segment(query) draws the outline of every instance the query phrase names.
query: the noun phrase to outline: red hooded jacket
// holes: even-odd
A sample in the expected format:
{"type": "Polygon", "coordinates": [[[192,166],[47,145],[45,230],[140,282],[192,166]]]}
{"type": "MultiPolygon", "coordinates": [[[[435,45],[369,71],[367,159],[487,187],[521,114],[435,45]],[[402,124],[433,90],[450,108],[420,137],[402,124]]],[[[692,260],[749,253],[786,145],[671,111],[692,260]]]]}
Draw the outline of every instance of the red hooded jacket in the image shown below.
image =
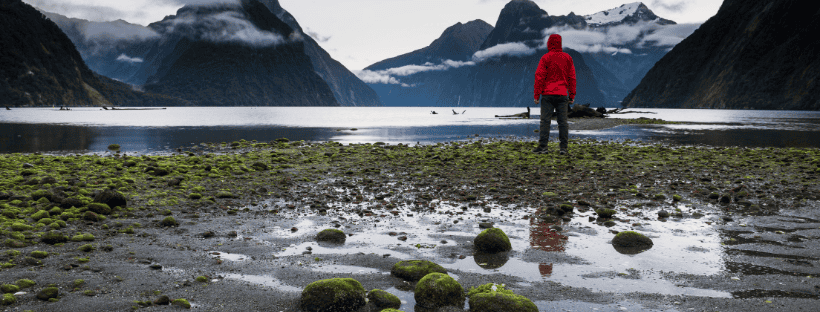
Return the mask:
{"type": "Polygon", "coordinates": [[[574,100],[576,93],[576,74],[572,58],[569,54],[562,52],[562,40],[561,36],[557,34],[552,34],[548,40],[548,51],[541,59],[535,74],[534,95],[535,100],[539,99],[540,95],[559,95],[568,96],[570,100],[574,100]]]}

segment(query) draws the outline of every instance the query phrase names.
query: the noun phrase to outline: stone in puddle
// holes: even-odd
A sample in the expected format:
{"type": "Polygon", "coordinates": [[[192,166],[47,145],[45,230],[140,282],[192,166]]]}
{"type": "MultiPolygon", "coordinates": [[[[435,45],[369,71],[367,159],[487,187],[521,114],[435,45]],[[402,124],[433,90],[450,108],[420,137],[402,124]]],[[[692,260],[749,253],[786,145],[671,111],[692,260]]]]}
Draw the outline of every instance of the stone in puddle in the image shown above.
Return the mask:
{"type": "Polygon", "coordinates": [[[612,240],[613,245],[618,252],[626,254],[636,254],[649,249],[653,246],[653,241],[644,235],[634,231],[624,231],[618,233],[612,240]]]}
{"type": "Polygon", "coordinates": [[[317,234],[316,241],[323,242],[327,242],[339,244],[343,244],[346,239],[346,235],[341,230],[333,229],[325,229],[317,234]]]}
{"type": "Polygon", "coordinates": [[[396,296],[386,291],[379,289],[373,289],[367,294],[367,298],[369,302],[374,304],[378,310],[386,309],[398,309],[401,305],[401,300],[396,296]]]}
{"type": "Polygon", "coordinates": [[[302,292],[300,306],[303,311],[309,312],[332,311],[355,311],[366,305],[365,296],[366,292],[360,282],[350,278],[334,278],[330,279],[316,281],[306,286],[302,292]]]}
{"type": "Polygon", "coordinates": [[[408,260],[404,261],[401,261],[395,264],[391,270],[391,275],[410,281],[416,281],[428,274],[433,273],[447,273],[446,269],[439,265],[430,261],[424,260],[408,260]]]}
{"type": "Polygon", "coordinates": [[[479,228],[484,229],[494,228],[493,227],[493,223],[491,222],[483,222],[479,223],[479,228]]]}
{"type": "Polygon", "coordinates": [[[441,273],[432,273],[423,277],[417,284],[414,292],[414,296],[417,306],[428,308],[438,308],[448,306],[463,307],[465,299],[465,295],[463,287],[454,279],[448,275],[441,273]]]}
{"type": "Polygon", "coordinates": [[[516,312],[536,312],[539,310],[532,301],[525,297],[513,293],[512,291],[504,289],[502,285],[491,284],[487,284],[471,289],[469,293],[469,302],[470,311],[483,312],[497,311],[516,312]]]}
{"type": "Polygon", "coordinates": [[[661,218],[667,218],[671,215],[665,210],[660,210],[658,213],[658,217],[661,218]]]}
{"type": "Polygon", "coordinates": [[[510,241],[506,234],[500,228],[491,228],[483,231],[474,239],[474,245],[479,252],[488,253],[494,253],[508,251],[512,249],[510,241]]]}

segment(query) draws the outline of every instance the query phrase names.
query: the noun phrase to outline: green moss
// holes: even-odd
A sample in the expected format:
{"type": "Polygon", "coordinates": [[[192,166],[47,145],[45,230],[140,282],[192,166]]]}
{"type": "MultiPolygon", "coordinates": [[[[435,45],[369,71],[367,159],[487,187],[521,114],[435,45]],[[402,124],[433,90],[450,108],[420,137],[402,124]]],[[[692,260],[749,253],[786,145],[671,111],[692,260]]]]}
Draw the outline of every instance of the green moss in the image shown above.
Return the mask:
{"type": "Polygon", "coordinates": [[[172,216],[168,216],[162,220],[160,224],[163,226],[169,227],[174,226],[178,226],[179,224],[172,216]]]}
{"type": "Polygon", "coordinates": [[[41,219],[50,217],[48,211],[47,211],[42,210],[35,213],[30,216],[33,220],[37,221],[41,219]]]}
{"type": "Polygon", "coordinates": [[[3,294],[2,300],[0,303],[0,304],[5,305],[11,305],[16,303],[16,299],[12,294],[8,294],[7,292],[7,294],[3,294]]]}
{"type": "Polygon", "coordinates": [[[28,279],[19,279],[14,283],[22,289],[29,288],[37,284],[33,281],[28,279]]]}
{"type": "Polygon", "coordinates": [[[448,275],[440,273],[430,273],[424,277],[416,284],[414,297],[417,304],[422,307],[433,308],[448,306],[462,307],[465,300],[464,288],[456,281],[448,275]]]}
{"type": "Polygon", "coordinates": [[[379,289],[372,289],[367,295],[368,302],[376,306],[377,309],[385,309],[389,308],[398,309],[401,305],[401,300],[396,296],[386,291],[379,289]]]}
{"type": "Polygon", "coordinates": [[[525,297],[515,294],[511,291],[504,288],[504,285],[499,285],[491,283],[471,289],[468,293],[469,299],[468,303],[471,311],[482,312],[500,311],[519,312],[538,312],[538,309],[532,301],[525,297]]]}
{"type": "Polygon", "coordinates": [[[205,283],[209,281],[207,277],[203,276],[198,276],[196,279],[197,282],[200,282],[205,283]]]}
{"type": "Polygon", "coordinates": [[[354,311],[365,305],[365,291],[360,282],[350,278],[332,278],[313,282],[307,285],[302,292],[300,306],[302,310],[307,312],[328,311],[354,311]]]}
{"type": "Polygon", "coordinates": [[[95,238],[92,234],[88,233],[83,233],[85,234],[80,234],[76,235],[71,238],[71,241],[77,242],[88,241],[93,241],[95,238]]]}
{"type": "Polygon", "coordinates": [[[391,275],[410,281],[415,281],[419,280],[426,275],[432,273],[447,273],[446,269],[439,265],[430,261],[424,260],[406,260],[395,263],[391,270],[391,275]]]}
{"type": "Polygon", "coordinates": [[[90,261],[90,259],[86,257],[77,257],[74,259],[81,263],[86,263],[90,261]]]}
{"type": "Polygon", "coordinates": [[[344,243],[346,239],[346,235],[341,230],[335,229],[325,229],[318,233],[316,237],[317,241],[326,242],[340,243],[344,243]]]}
{"type": "Polygon", "coordinates": [[[14,231],[29,231],[33,229],[33,227],[22,223],[16,222],[11,225],[10,229],[14,231]]]}
{"type": "Polygon", "coordinates": [[[615,213],[616,215],[617,211],[613,209],[610,209],[600,208],[596,210],[596,214],[601,218],[611,218],[615,213]]]}
{"type": "Polygon", "coordinates": [[[172,301],[172,305],[179,306],[184,308],[189,309],[191,308],[191,304],[185,299],[181,298],[180,299],[176,299],[172,301]]]}
{"type": "Polygon", "coordinates": [[[4,284],[0,285],[0,291],[2,291],[4,293],[15,293],[20,291],[20,287],[16,285],[10,284],[4,284]]]}
{"type": "Polygon", "coordinates": [[[49,253],[45,251],[32,251],[30,254],[30,256],[35,258],[42,259],[48,257],[49,253]]]}
{"type": "Polygon", "coordinates": [[[89,244],[86,244],[81,246],[76,249],[85,252],[90,252],[95,250],[96,249],[93,245],[89,244]]]}
{"type": "Polygon", "coordinates": [[[191,199],[196,200],[202,198],[202,195],[198,193],[192,193],[188,195],[188,198],[191,199]]]}
{"type": "Polygon", "coordinates": [[[679,195],[675,194],[674,196],[673,194],[673,201],[677,202],[682,200],[682,197],[679,195]]]}

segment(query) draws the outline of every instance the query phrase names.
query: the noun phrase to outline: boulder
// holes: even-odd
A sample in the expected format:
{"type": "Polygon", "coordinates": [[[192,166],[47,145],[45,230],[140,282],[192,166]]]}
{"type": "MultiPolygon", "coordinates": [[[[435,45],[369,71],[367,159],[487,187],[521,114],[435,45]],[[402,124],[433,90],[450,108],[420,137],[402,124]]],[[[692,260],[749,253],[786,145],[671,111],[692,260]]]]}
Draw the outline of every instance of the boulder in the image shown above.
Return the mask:
{"type": "Polygon", "coordinates": [[[76,198],[65,198],[61,201],[60,206],[62,208],[80,207],[84,206],[83,202],[80,200],[76,198]]]}
{"type": "Polygon", "coordinates": [[[494,253],[512,250],[510,241],[506,234],[500,228],[492,228],[482,231],[474,240],[474,244],[477,250],[482,253],[494,253]]]}
{"type": "Polygon", "coordinates": [[[369,302],[374,304],[378,310],[387,309],[391,308],[396,309],[400,308],[401,304],[401,300],[396,296],[386,291],[379,289],[373,289],[367,294],[367,298],[369,302]]]}
{"type": "Polygon", "coordinates": [[[360,282],[350,278],[335,278],[316,281],[306,286],[302,292],[300,305],[301,311],[310,312],[350,311],[355,311],[365,306],[365,291],[360,282]]]}
{"type": "Polygon", "coordinates": [[[431,273],[447,273],[446,269],[435,263],[425,260],[408,260],[404,261],[400,261],[393,266],[391,270],[391,275],[410,281],[417,281],[431,273]]]}
{"type": "Polygon", "coordinates": [[[94,197],[94,202],[106,204],[110,207],[126,207],[127,203],[126,199],[124,195],[118,192],[109,189],[105,189],[94,197]]]}
{"type": "Polygon", "coordinates": [[[454,279],[448,275],[441,273],[430,273],[422,278],[417,284],[415,288],[415,292],[414,296],[417,306],[428,308],[437,308],[447,306],[461,307],[464,305],[465,295],[463,287],[454,279]]]}
{"type": "Polygon", "coordinates": [[[602,118],[605,116],[600,112],[594,109],[590,108],[590,103],[582,105],[578,104],[573,105],[571,109],[569,109],[568,114],[568,118],[576,118],[591,117],[602,118]]]}
{"type": "Polygon", "coordinates": [[[596,210],[597,215],[601,218],[612,218],[612,217],[617,211],[613,209],[608,209],[600,208],[596,210]]]}
{"type": "Polygon", "coordinates": [[[99,214],[106,215],[111,214],[111,209],[109,205],[101,203],[92,203],[88,205],[89,212],[90,211],[99,214]]]}
{"type": "Polygon", "coordinates": [[[59,296],[59,291],[57,287],[46,287],[38,292],[36,295],[37,298],[44,301],[48,301],[49,299],[56,298],[59,296]]]}
{"type": "Polygon", "coordinates": [[[343,244],[346,239],[346,235],[341,230],[335,229],[325,229],[318,233],[316,237],[317,241],[322,242],[328,242],[332,243],[343,244]]]}
{"type": "Polygon", "coordinates": [[[653,246],[652,240],[644,235],[634,231],[624,231],[619,233],[612,239],[612,244],[618,252],[626,254],[636,254],[649,249],[653,246]]]}
{"type": "Polygon", "coordinates": [[[41,236],[40,241],[47,244],[53,245],[59,243],[64,243],[68,241],[68,238],[64,235],[58,232],[52,231],[49,232],[41,236]]]}
{"type": "Polygon", "coordinates": [[[470,312],[493,312],[497,311],[514,312],[536,312],[539,310],[532,301],[525,297],[513,293],[512,291],[504,289],[503,285],[498,285],[490,283],[471,289],[468,295],[469,299],[468,303],[470,312]]]}

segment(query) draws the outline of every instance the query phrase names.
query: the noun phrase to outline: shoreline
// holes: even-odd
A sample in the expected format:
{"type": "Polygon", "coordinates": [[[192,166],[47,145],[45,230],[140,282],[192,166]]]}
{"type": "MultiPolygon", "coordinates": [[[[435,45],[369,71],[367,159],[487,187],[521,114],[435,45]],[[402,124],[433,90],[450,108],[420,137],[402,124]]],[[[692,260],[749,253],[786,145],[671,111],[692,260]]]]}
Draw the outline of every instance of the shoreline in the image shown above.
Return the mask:
{"type": "MultiPolygon", "coordinates": [[[[55,156],[31,154],[0,154],[0,194],[0,222],[4,247],[0,259],[3,285],[27,278],[37,283],[4,309],[67,311],[89,309],[120,311],[144,308],[161,295],[187,299],[197,309],[298,311],[299,290],[314,280],[352,275],[312,270],[326,262],[384,271],[398,261],[394,256],[365,253],[318,254],[282,251],[313,240],[314,230],[334,226],[355,237],[402,219],[427,218],[447,212],[457,216],[474,216],[456,224],[422,223],[429,227],[464,231],[449,244],[436,247],[431,258],[449,262],[449,253],[472,256],[472,234],[483,214],[493,216],[499,226],[516,226],[518,220],[548,220],[538,211],[569,202],[577,211],[569,220],[552,220],[550,224],[561,224],[567,233],[585,233],[574,223],[589,224],[604,240],[610,229],[628,229],[661,208],[673,210],[678,201],[696,208],[672,213],[682,220],[704,217],[722,230],[734,229],[740,223],[725,220],[745,218],[749,229],[767,227],[755,218],[776,217],[782,213],[805,216],[803,223],[815,224],[812,208],[817,208],[820,155],[819,149],[698,147],[582,140],[570,140],[570,157],[531,154],[535,142],[505,141],[451,142],[417,146],[374,144],[305,143],[280,140],[268,143],[238,141],[206,151],[184,151],[172,156],[55,156]],[[124,194],[126,207],[99,210],[96,216],[87,214],[96,194],[108,189],[124,194]],[[621,214],[613,228],[585,219],[597,208],[616,208],[621,214]],[[57,302],[40,301],[34,294],[54,283],[62,296],[57,302]],[[60,245],[45,244],[43,237],[52,230],[70,239],[60,245]],[[43,259],[31,257],[34,250],[49,252],[43,259]],[[241,260],[226,259],[232,253],[246,256],[241,260]],[[502,215],[486,213],[488,206],[502,215]],[[91,251],[77,250],[90,243],[91,251]],[[209,282],[195,281],[203,275],[209,282]]],[[[727,306],[731,310],[754,309],[768,296],[740,299],[679,296],[670,301],[669,296],[629,292],[624,296],[650,309],[700,307],[704,304],[727,306]]],[[[618,303],[610,294],[548,282],[515,289],[535,302],[560,301],[618,303]]],[[[753,274],[733,284],[730,275],[675,276],[699,287],[718,290],[755,289],[753,274]]],[[[814,279],[806,278],[812,268],[786,263],[768,265],[781,272],[807,272],[798,277],[776,272],[768,278],[790,285],[820,286],[814,279]]],[[[352,274],[368,289],[403,288],[401,280],[385,274],[352,274]]],[[[502,275],[496,278],[455,270],[465,288],[492,282],[521,283],[514,277],[502,275]]],[[[793,310],[814,306],[817,300],[798,297],[778,302],[793,310]]],[[[803,233],[796,244],[810,248],[819,242],[811,233],[803,233]]],[[[742,239],[745,244],[766,246],[766,237],[742,239]]],[[[424,229],[408,229],[409,242],[427,233],[424,229]]],[[[518,250],[512,257],[524,257],[530,251],[518,250]]],[[[392,250],[412,254],[416,248],[392,250]]]]}

